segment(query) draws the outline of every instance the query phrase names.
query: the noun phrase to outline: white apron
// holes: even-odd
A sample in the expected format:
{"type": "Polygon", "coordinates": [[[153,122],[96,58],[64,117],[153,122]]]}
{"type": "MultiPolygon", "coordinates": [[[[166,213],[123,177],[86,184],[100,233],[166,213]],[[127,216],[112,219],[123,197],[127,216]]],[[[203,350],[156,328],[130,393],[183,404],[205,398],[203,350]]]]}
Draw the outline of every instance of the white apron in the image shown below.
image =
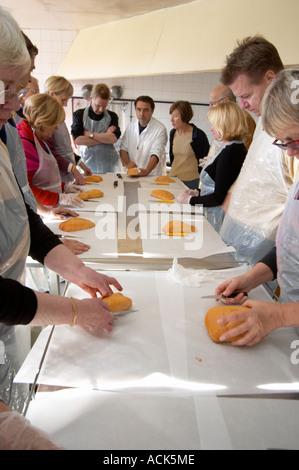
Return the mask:
{"type": "MultiPolygon", "coordinates": [[[[80,154],[84,162],[90,169],[93,173],[97,174],[114,173],[118,171],[119,167],[119,156],[115,149],[113,144],[99,144],[94,146],[80,146],[80,154]]],[[[111,118],[108,112],[104,110],[104,115],[102,119],[98,121],[89,118],[89,106],[84,111],[83,120],[84,129],[92,132],[101,133],[105,133],[110,126],[111,118]]]]}
{"type": "Polygon", "coordinates": [[[8,150],[13,170],[28,205],[36,212],[37,208],[36,200],[32,192],[28,182],[27,173],[26,159],[22,141],[19,135],[17,128],[8,122],[5,126],[6,133],[7,139],[6,146],[8,150]]]}
{"type": "Polygon", "coordinates": [[[238,261],[246,261],[255,264],[268,253],[275,244],[277,230],[285,205],[289,189],[283,167],[283,153],[280,149],[272,145],[273,139],[262,129],[261,120],[259,120],[253,140],[238,178],[233,189],[227,213],[224,219],[220,234],[226,244],[235,247],[238,261]]]}
{"type": "MultiPolygon", "coordinates": [[[[21,192],[16,181],[9,158],[8,151],[0,140],[0,238],[1,242],[0,247],[0,275],[5,278],[10,278],[18,281],[24,283],[25,279],[25,266],[30,244],[30,233],[27,213],[21,192]]],[[[0,340],[4,346],[5,355],[0,364],[0,397],[12,408],[18,411],[22,411],[28,388],[17,384],[13,384],[14,377],[29,350],[30,330],[28,326],[6,326],[0,322],[0,340]]]]}
{"type": "Polygon", "coordinates": [[[276,243],[277,247],[278,281],[281,291],[281,302],[299,302],[299,180],[297,180],[290,190],[285,210],[279,226],[276,243]]]}
{"type": "Polygon", "coordinates": [[[61,178],[58,164],[47,145],[43,142],[48,150],[48,153],[40,144],[33,130],[35,144],[39,158],[39,167],[35,173],[32,180],[32,184],[37,187],[41,189],[50,191],[54,193],[62,193],[61,178]]]}

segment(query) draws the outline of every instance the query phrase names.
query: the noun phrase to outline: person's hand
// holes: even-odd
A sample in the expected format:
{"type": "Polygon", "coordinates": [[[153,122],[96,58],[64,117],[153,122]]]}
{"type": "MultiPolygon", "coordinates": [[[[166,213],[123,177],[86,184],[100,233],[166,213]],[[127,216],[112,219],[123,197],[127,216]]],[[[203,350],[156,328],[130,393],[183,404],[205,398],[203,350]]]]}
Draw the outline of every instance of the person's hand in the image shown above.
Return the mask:
{"type": "Polygon", "coordinates": [[[111,126],[107,129],[106,133],[113,133],[116,129],[116,127],[115,126],[111,126]]]}
{"type": "Polygon", "coordinates": [[[77,282],[75,279],[73,282],[92,296],[90,297],[97,297],[97,293],[103,296],[107,296],[112,294],[113,292],[110,286],[114,286],[118,291],[122,291],[123,289],[119,282],[115,278],[107,276],[96,271],[83,265],[76,273],[77,282]]]}
{"type": "Polygon", "coordinates": [[[79,165],[82,170],[83,170],[85,178],[87,176],[91,176],[92,174],[92,172],[82,160],[79,165]]]}
{"type": "Polygon", "coordinates": [[[199,190],[193,190],[187,189],[185,190],[177,196],[177,201],[182,204],[189,204],[191,198],[199,195],[199,190]]]}
{"type": "Polygon", "coordinates": [[[75,184],[81,185],[85,185],[86,183],[86,182],[83,175],[79,172],[77,168],[74,168],[71,172],[75,180],[75,184]]]}
{"type": "Polygon", "coordinates": [[[92,299],[85,299],[79,300],[75,299],[77,310],[77,317],[76,326],[87,332],[94,332],[102,330],[108,333],[112,331],[113,328],[114,318],[113,314],[110,311],[109,307],[107,303],[98,298],[94,298],[92,299]]]}
{"type": "Polygon", "coordinates": [[[90,246],[83,243],[77,240],[70,239],[66,238],[61,238],[61,242],[76,255],[78,255],[88,251],[90,248],[90,246]]]}
{"type": "Polygon", "coordinates": [[[273,303],[249,300],[243,304],[251,309],[233,313],[219,319],[218,322],[224,324],[229,322],[240,321],[243,323],[235,328],[230,330],[221,336],[220,341],[223,342],[240,335],[244,334],[243,337],[231,343],[234,346],[253,346],[259,342],[271,332],[284,326],[284,318],[281,305],[273,303]]]}
{"type": "MultiPolygon", "coordinates": [[[[76,193],[85,191],[85,189],[80,186],[79,186],[75,184],[66,184],[64,187],[64,193],[68,193],[66,194],[72,193],[76,193]]],[[[84,179],[85,185],[86,183],[84,179]]]]}
{"type": "Polygon", "coordinates": [[[70,209],[58,206],[59,207],[51,208],[43,207],[41,210],[39,206],[38,209],[38,213],[41,217],[56,220],[56,219],[60,220],[64,220],[69,216],[74,217],[78,217],[79,214],[77,212],[73,211],[70,209]]]}
{"type": "Polygon", "coordinates": [[[233,294],[240,293],[236,297],[232,298],[222,299],[221,302],[228,304],[242,304],[247,300],[247,296],[243,293],[249,293],[252,289],[251,284],[249,278],[245,275],[230,279],[224,282],[215,289],[215,295],[221,295],[224,297],[228,297],[233,294]]]}
{"type": "Polygon", "coordinates": [[[74,194],[72,193],[70,194],[60,194],[59,197],[59,205],[73,206],[78,207],[82,207],[84,206],[84,202],[74,194]]]}
{"type": "Polygon", "coordinates": [[[138,177],[144,177],[148,176],[150,172],[146,169],[144,169],[140,168],[139,171],[138,177]]]}
{"type": "Polygon", "coordinates": [[[14,411],[6,411],[0,413],[0,450],[65,450],[61,447],[56,445],[46,433],[31,425],[31,424],[28,420],[18,413],[14,411]]]}
{"type": "Polygon", "coordinates": [[[128,170],[133,168],[137,168],[137,164],[133,161],[130,161],[127,165],[126,167],[128,170]]]}

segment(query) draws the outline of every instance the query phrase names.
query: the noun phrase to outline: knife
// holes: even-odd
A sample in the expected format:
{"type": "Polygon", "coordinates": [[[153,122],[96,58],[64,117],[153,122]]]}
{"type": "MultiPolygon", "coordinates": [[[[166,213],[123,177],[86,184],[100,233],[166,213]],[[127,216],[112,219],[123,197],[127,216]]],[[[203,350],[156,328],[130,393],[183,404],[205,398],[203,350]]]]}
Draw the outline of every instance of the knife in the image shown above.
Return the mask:
{"type": "Polygon", "coordinates": [[[68,238],[81,239],[82,237],[70,235],[66,235],[58,234],[58,236],[57,234],[58,238],[68,238]]]}
{"type": "Polygon", "coordinates": [[[172,200],[149,200],[149,202],[156,203],[165,203],[172,204],[175,202],[172,200]]]}
{"type": "Polygon", "coordinates": [[[229,296],[217,295],[213,295],[203,296],[200,298],[205,299],[215,299],[219,300],[233,298],[237,297],[239,294],[243,294],[244,296],[248,297],[248,293],[244,292],[241,292],[237,293],[233,293],[229,296]]]}

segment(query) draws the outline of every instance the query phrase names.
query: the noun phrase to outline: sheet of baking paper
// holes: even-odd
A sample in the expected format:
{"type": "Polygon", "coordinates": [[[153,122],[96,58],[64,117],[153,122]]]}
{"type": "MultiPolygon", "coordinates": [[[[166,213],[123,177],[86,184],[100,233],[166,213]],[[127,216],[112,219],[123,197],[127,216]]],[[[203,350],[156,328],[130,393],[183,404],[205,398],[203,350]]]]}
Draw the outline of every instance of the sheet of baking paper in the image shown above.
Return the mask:
{"type": "MultiPolygon", "coordinates": [[[[127,174],[123,174],[121,175],[124,181],[132,182],[137,181],[143,186],[149,186],[147,185],[157,184],[156,180],[158,176],[151,176],[151,175],[144,177],[136,177],[128,176],[127,174]]],[[[188,188],[185,185],[179,178],[175,177],[171,177],[172,180],[174,180],[174,183],[170,183],[171,188],[175,185],[179,189],[183,188],[184,189],[188,188]]]]}
{"type": "MultiPolygon", "coordinates": [[[[259,344],[251,348],[235,348],[228,344],[219,345],[212,342],[205,328],[204,320],[207,311],[218,304],[212,299],[202,300],[202,296],[214,293],[217,284],[206,284],[199,288],[180,286],[169,281],[167,273],[139,272],[112,273],[120,282],[124,289],[124,293],[133,299],[133,312],[116,317],[114,328],[110,334],[102,332],[91,334],[85,332],[76,327],[56,326],[39,380],[42,384],[104,390],[145,391],[174,389],[200,393],[204,395],[226,395],[268,393],[261,385],[270,384],[284,384],[288,387],[298,389],[299,376],[298,365],[291,362],[292,342],[298,338],[294,329],[282,329],[272,333],[259,344]]],[[[17,382],[31,382],[35,376],[49,332],[46,328],[35,343],[16,378],[17,382]]],[[[259,288],[250,294],[250,298],[270,301],[269,297],[263,288],[259,288]]],[[[75,297],[86,297],[85,293],[75,286],[71,286],[67,295],[75,297]]],[[[223,271],[223,281],[237,274],[235,270],[223,271]]]]}
{"type": "Polygon", "coordinates": [[[205,258],[211,255],[234,252],[234,248],[226,245],[218,234],[209,223],[205,217],[201,215],[160,213],[156,212],[147,214],[141,212],[139,215],[140,229],[142,238],[143,252],[144,257],[175,258],[191,258],[200,259],[205,258]],[[196,231],[186,236],[170,236],[164,233],[161,229],[171,220],[177,220],[196,227],[196,231]]]}
{"type": "Polygon", "coordinates": [[[66,232],[61,230],[59,226],[62,221],[47,221],[46,224],[55,234],[66,236],[70,235],[70,237],[74,236],[73,240],[77,240],[90,246],[88,251],[78,255],[79,258],[84,259],[91,259],[95,260],[107,257],[114,257],[118,256],[117,229],[117,214],[112,212],[103,213],[89,212],[79,213],[79,217],[90,220],[95,223],[95,227],[85,230],[74,232],[66,232]]]}
{"type": "Polygon", "coordinates": [[[164,391],[143,393],[138,392],[126,393],[105,392],[77,389],[66,389],[60,391],[38,393],[30,405],[27,416],[32,424],[50,435],[54,441],[69,450],[141,450],[145,449],[158,450],[230,450],[299,449],[298,434],[298,400],[263,399],[204,397],[196,393],[164,391]],[[280,423],[288,423],[284,427],[280,423]]]}
{"type": "Polygon", "coordinates": [[[181,180],[175,177],[170,178],[174,180],[174,183],[163,184],[159,184],[155,181],[157,177],[157,176],[138,177],[140,178],[133,177],[130,177],[126,175],[124,181],[129,182],[138,182],[140,185],[142,189],[154,190],[157,189],[166,190],[172,192],[172,190],[180,191],[181,192],[185,190],[186,189],[188,189],[181,180]]]}
{"type": "Polygon", "coordinates": [[[183,214],[191,214],[189,213],[201,214],[203,213],[202,206],[192,206],[178,203],[177,197],[183,190],[173,190],[168,187],[158,188],[138,188],[138,208],[140,212],[169,212],[183,214]],[[162,189],[167,191],[171,193],[176,198],[171,202],[158,202],[161,200],[151,196],[152,190],[154,189],[162,189]]]}
{"type": "Polygon", "coordinates": [[[93,189],[97,189],[103,192],[104,196],[96,200],[84,201],[84,207],[73,207],[71,208],[77,212],[87,212],[91,211],[104,212],[122,212],[124,208],[124,188],[123,181],[113,174],[105,174],[101,175],[104,181],[97,183],[92,183],[84,186],[84,191],[88,191],[93,189]],[[114,182],[117,182],[117,188],[114,187],[114,182]]]}

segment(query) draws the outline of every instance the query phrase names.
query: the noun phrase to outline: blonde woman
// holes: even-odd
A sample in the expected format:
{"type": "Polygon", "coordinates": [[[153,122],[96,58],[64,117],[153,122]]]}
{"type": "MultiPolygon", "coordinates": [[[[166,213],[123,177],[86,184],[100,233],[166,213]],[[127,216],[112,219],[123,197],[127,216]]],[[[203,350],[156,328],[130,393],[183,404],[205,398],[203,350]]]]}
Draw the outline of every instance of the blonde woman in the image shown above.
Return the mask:
{"type": "Polygon", "coordinates": [[[233,185],[239,174],[247,153],[244,141],[248,136],[248,129],[244,113],[237,104],[230,102],[225,102],[212,109],[208,112],[207,118],[212,126],[211,130],[215,138],[223,143],[223,148],[215,156],[208,160],[201,173],[200,178],[200,190],[186,190],[178,196],[178,201],[182,203],[188,203],[192,205],[204,205],[204,213],[213,227],[219,232],[223,221],[224,213],[221,207],[232,185],[233,185]]]}
{"type": "MultiPolygon", "coordinates": [[[[76,168],[78,165],[83,171],[85,176],[91,175],[92,173],[79,156],[74,153],[69,132],[66,125],[65,121],[58,125],[58,128],[54,132],[52,137],[46,141],[55,157],[55,153],[67,159],[70,163],[70,172],[62,178],[64,182],[69,182],[74,181],[74,177],[77,184],[85,184],[85,180],[81,174],[76,168]]],[[[50,76],[45,83],[44,91],[55,99],[62,107],[66,107],[74,92],[73,85],[65,78],[61,76],[50,76]]]]}
{"type": "Polygon", "coordinates": [[[58,204],[65,205],[82,206],[82,201],[73,193],[79,191],[79,187],[71,185],[67,185],[61,181],[60,171],[57,162],[46,143],[47,140],[52,136],[58,125],[65,121],[65,113],[63,109],[55,99],[46,94],[37,94],[32,96],[26,101],[23,112],[26,119],[21,121],[17,126],[19,134],[22,140],[26,158],[28,179],[31,189],[36,199],[42,204],[48,207],[54,207],[58,204]]]}

